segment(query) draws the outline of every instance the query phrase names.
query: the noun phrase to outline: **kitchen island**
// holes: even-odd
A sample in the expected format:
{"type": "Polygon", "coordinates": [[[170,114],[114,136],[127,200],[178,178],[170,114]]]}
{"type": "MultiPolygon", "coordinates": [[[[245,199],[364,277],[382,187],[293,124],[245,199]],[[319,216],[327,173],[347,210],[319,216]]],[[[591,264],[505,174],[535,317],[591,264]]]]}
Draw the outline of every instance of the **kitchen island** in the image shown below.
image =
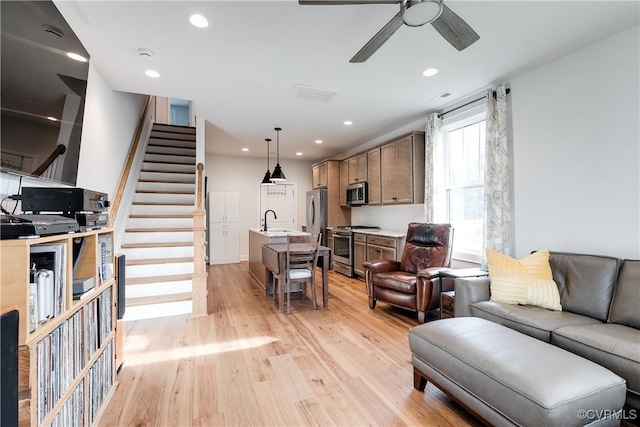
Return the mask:
{"type": "Polygon", "coordinates": [[[309,233],[292,230],[272,229],[265,232],[255,228],[249,230],[249,271],[265,289],[266,295],[272,295],[273,291],[269,273],[263,263],[262,248],[263,244],[282,243],[286,243],[288,235],[309,235],[309,233]]]}

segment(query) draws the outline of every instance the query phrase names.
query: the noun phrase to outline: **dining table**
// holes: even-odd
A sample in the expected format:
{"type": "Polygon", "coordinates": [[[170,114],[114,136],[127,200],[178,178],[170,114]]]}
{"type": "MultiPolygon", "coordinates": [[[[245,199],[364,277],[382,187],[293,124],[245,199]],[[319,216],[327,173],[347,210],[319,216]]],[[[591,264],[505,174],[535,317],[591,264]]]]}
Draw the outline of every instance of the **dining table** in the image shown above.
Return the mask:
{"type": "MultiPolygon", "coordinates": [[[[287,253],[287,243],[271,243],[262,245],[262,261],[266,271],[266,284],[265,288],[267,296],[272,295],[274,287],[274,277],[278,279],[280,283],[284,284],[285,282],[287,261],[286,257],[287,253]]],[[[328,292],[329,270],[332,264],[332,252],[330,248],[325,246],[320,245],[318,253],[318,265],[321,265],[322,273],[322,285],[323,307],[328,307],[328,292]]],[[[310,243],[290,243],[290,252],[295,253],[308,252],[314,248],[310,243]]],[[[284,302],[284,286],[278,286],[278,301],[279,311],[282,312],[286,310],[286,305],[284,302]]]]}

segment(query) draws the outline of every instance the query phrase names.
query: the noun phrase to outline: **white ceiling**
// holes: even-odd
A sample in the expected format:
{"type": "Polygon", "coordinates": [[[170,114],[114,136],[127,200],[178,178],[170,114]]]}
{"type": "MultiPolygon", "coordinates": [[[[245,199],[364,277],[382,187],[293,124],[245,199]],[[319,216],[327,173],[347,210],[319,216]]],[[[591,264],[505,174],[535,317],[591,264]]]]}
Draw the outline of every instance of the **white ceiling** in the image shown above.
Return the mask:
{"type": "Polygon", "coordinates": [[[403,26],[366,63],[354,64],[347,62],[399,10],[397,5],[301,6],[295,1],[55,1],[56,4],[82,42],[105,79],[115,90],[195,100],[197,116],[210,121],[207,152],[234,155],[265,156],[264,138],[275,138],[274,127],[281,126],[280,149],[282,158],[295,158],[296,150],[304,153],[303,159],[315,160],[333,156],[421,118],[431,111],[525,72],[639,23],[639,1],[446,1],[447,5],[475,29],[481,39],[463,52],[456,51],[430,25],[414,28],[403,26]],[[298,84],[339,91],[329,103],[292,99],[290,92],[298,84]],[[186,19],[193,13],[205,14],[211,24],[205,29],[194,28],[186,19]],[[150,59],[138,57],[137,48],[149,48],[156,54],[150,59]],[[427,79],[420,74],[428,67],[439,68],[440,74],[427,79]],[[146,69],[156,69],[162,76],[151,80],[143,74],[146,69]],[[444,92],[452,93],[450,97],[433,99],[444,92]],[[346,120],[354,121],[350,128],[341,124],[346,120]],[[242,146],[250,149],[249,153],[241,153],[242,146]],[[322,139],[324,144],[314,144],[315,139],[322,139]]]}

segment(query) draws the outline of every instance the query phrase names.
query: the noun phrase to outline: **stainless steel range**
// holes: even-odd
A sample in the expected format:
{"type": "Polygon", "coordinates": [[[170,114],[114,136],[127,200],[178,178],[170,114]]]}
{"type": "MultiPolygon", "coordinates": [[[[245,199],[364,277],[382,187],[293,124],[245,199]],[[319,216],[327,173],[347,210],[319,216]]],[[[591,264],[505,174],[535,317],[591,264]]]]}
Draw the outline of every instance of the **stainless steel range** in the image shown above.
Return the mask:
{"type": "Polygon", "coordinates": [[[355,231],[374,230],[379,230],[379,227],[367,226],[339,226],[333,228],[333,270],[349,277],[354,277],[354,256],[353,233],[355,231]]]}

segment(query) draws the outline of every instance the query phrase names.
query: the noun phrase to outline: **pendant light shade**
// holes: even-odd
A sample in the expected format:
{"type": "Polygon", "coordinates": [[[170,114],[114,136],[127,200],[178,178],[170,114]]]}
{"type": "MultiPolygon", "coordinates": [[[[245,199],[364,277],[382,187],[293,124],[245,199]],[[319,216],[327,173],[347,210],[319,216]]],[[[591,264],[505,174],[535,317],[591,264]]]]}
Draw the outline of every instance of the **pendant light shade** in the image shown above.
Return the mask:
{"type": "Polygon", "coordinates": [[[271,176],[269,163],[270,147],[270,143],[271,139],[264,139],[267,143],[267,170],[263,179],[261,185],[275,185],[271,180],[271,176]]]}
{"type": "Polygon", "coordinates": [[[278,127],[274,128],[274,129],[277,133],[277,164],[271,176],[271,181],[275,182],[279,182],[286,181],[286,178],[279,163],[279,133],[282,129],[278,127]]]}

